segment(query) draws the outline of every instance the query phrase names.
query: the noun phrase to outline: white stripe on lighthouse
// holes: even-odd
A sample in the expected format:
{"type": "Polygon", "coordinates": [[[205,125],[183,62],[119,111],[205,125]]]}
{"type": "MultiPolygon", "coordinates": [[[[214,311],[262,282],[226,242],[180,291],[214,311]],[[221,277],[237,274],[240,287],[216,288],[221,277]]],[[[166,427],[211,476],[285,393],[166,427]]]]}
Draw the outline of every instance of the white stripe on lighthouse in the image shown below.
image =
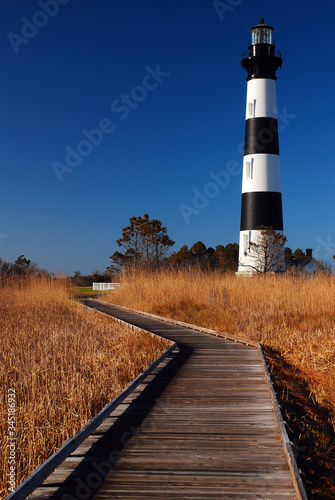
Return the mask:
{"type": "Polygon", "coordinates": [[[246,119],[261,117],[266,117],[277,118],[276,84],[275,80],[258,78],[247,81],[247,96],[246,115],[246,119]]]}
{"type": "Polygon", "coordinates": [[[264,191],[281,192],[280,165],[280,158],[278,155],[268,154],[256,154],[244,156],[243,161],[242,193],[249,192],[257,192],[264,191]]]}

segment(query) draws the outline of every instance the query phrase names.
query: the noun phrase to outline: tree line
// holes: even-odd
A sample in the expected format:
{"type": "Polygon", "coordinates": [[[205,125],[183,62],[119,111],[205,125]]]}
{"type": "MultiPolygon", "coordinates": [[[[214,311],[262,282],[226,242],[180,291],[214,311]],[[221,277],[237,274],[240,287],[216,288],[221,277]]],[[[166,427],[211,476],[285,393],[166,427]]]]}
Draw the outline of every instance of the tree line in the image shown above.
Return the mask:
{"type": "MultiPolygon", "coordinates": [[[[75,271],[71,281],[75,286],[91,286],[93,282],[109,282],[115,280],[122,270],[129,269],[141,269],[154,270],[159,268],[184,269],[195,267],[205,270],[217,269],[223,272],[236,272],[239,264],[239,247],[238,243],[218,244],[215,248],[208,247],[201,241],[196,242],[190,248],[184,244],[180,249],[169,254],[170,249],[175,243],[167,233],[167,229],[159,219],[151,219],[147,213],[142,216],[134,216],[129,219],[129,225],[122,229],[120,238],[115,241],[124,252],[116,251],[110,258],[111,262],[104,272],[96,271],[89,275],[82,275],[80,271],[75,271]]],[[[258,243],[249,243],[258,260],[262,264],[263,272],[270,272],[276,269],[278,256],[284,252],[286,264],[290,264],[296,259],[303,259],[307,256],[299,247],[293,252],[291,248],[285,246],[286,240],[285,236],[268,227],[262,226],[260,228],[261,237],[258,243]]],[[[47,270],[41,269],[24,255],[20,255],[14,263],[8,263],[0,257],[0,276],[44,275],[55,276],[47,270]]]]}
{"type": "Polygon", "coordinates": [[[216,248],[208,247],[202,242],[198,241],[190,248],[186,245],[182,246],[179,251],[175,251],[168,255],[167,254],[175,242],[168,236],[166,228],[159,219],[151,219],[147,213],[142,216],[134,216],[129,219],[129,225],[122,229],[121,237],[116,241],[119,247],[123,248],[124,252],[117,251],[110,257],[111,263],[106,270],[112,274],[118,274],[121,270],[131,268],[152,270],[163,267],[176,268],[188,268],[195,265],[204,269],[210,269],[219,268],[225,271],[233,271],[237,268],[238,258],[238,243],[228,244],[227,246],[219,245],[216,248]]]}
{"type": "MultiPolygon", "coordinates": [[[[196,242],[189,248],[184,244],[179,250],[167,255],[174,242],[167,234],[167,230],[159,219],[151,219],[147,213],[142,216],[134,216],[129,219],[129,225],[122,229],[121,237],[116,241],[119,247],[123,247],[124,252],[116,251],[110,258],[112,263],[106,269],[112,276],[125,269],[133,268],[138,269],[156,269],[160,267],[173,268],[188,268],[196,266],[202,269],[218,269],[224,272],[237,272],[239,263],[239,245],[235,243],[229,243],[225,246],[220,244],[215,247],[208,247],[201,241],[196,242]]],[[[291,248],[285,246],[287,240],[285,236],[270,227],[259,226],[260,236],[257,242],[250,243],[250,248],[255,257],[255,271],[270,272],[278,270],[284,252],[286,264],[291,263],[296,259],[302,259],[307,256],[299,247],[293,252],[291,248]]]]}
{"type": "Polygon", "coordinates": [[[15,261],[14,263],[6,261],[0,257],[0,276],[11,277],[17,276],[36,275],[34,276],[46,275],[51,276],[51,274],[48,270],[44,269],[38,267],[37,263],[33,262],[25,257],[25,255],[20,255],[15,261]]]}

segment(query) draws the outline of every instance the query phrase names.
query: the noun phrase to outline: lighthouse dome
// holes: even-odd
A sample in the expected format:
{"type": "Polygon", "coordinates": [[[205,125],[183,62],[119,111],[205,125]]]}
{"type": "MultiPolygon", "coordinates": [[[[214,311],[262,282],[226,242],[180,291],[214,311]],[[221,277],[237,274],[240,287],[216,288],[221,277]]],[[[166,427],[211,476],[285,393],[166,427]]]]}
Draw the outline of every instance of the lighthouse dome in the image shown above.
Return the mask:
{"type": "Polygon", "coordinates": [[[270,45],[274,44],[274,42],[272,38],[272,35],[273,27],[264,23],[264,19],[262,18],[261,17],[260,24],[256,25],[251,28],[251,43],[252,45],[261,44],[270,44],[270,45]]]}

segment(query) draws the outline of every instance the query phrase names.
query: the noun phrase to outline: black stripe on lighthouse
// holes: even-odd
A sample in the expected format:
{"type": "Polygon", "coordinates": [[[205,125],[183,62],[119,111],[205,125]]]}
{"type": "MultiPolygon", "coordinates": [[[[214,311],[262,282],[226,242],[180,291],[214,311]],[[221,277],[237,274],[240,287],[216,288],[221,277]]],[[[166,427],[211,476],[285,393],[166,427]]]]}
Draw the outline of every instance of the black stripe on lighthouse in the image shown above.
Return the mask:
{"type": "Polygon", "coordinates": [[[245,134],[244,155],[262,153],[279,155],[278,126],[278,122],[276,118],[270,117],[260,117],[256,118],[251,118],[246,120],[245,125],[245,134]]]}
{"type": "Polygon", "coordinates": [[[241,220],[240,231],[249,230],[256,230],[260,225],[272,227],[278,231],[283,231],[282,199],[281,192],[272,192],[266,191],[264,192],[247,192],[242,194],[241,220]]]}

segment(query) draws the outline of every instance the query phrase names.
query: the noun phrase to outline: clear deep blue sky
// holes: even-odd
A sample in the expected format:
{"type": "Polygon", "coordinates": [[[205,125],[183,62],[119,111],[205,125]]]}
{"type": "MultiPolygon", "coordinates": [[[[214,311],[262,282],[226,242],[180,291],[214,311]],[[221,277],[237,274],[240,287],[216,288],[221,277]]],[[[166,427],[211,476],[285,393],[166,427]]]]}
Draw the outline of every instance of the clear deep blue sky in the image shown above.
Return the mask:
{"type": "Polygon", "coordinates": [[[162,220],[175,244],[174,249],[202,240],[207,247],[239,241],[242,154],[240,145],[244,138],[246,87],[246,74],[240,67],[241,54],[247,50],[251,28],[262,17],[273,26],[276,48],[282,52],[283,65],[277,74],[277,102],[280,115],[280,146],[284,223],[284,231],[291,249],[313,247],[318,256],[330,260],[335,251],[334,202],[334,2],[227,0],[221,2],[222,12],[216,11],[212,0],[61,0],[44,3],[50,14],[44,14],[37,0],[2,0],[0,5],[1,51],[0,107],[1,141],[0,154],[1,186],[0,257],[13,262],[21,253],[44,268],[54,271],[91,273],[95,270],[105,271],[110,255],[118,248],[115,242],[131,216],[147,214],[162,220]],[[90,137],[97,145],[86,146],[83,130],[90,131],[101,126],[104,132],[90,137]],[[57,175],[52,166],[56,162],[69,168],[69,160],[78,166],[57,175]],[[220,173],[221,185],[215,188],[211,174],[220,173]],[[187,217],[180,212],[181,203],[193,210],[187,217]],[[71,149],[82,152],[81,157],[66,157],[71,149]],[[194,202],[195,192],[212,196],[194,202]]]}

